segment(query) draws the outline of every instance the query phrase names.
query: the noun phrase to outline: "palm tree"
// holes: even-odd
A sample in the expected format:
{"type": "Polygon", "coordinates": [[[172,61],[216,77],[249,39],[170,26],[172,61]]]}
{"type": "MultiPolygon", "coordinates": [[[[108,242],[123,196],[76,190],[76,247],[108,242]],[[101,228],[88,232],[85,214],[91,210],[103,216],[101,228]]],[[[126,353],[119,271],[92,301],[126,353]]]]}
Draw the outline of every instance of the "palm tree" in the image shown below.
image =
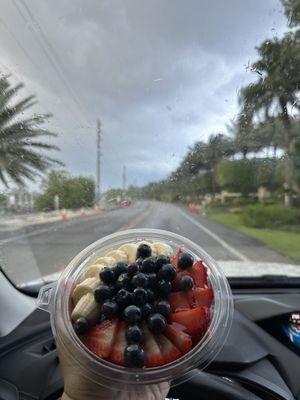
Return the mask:
{"type": "Polygon", "coordinates": [[[293,174],[292,149],[292,128],[290,113],[290,109],[297,104],[300,85],[300,36],[299,32],[290,32],[281,39],[266,40],[258,49],[260,59],[252,65],[253,70],[257,72],[259,76],[257,81],[242,89],[240,100],[243,106],[243,112],[250,116],[252,120],[256,118],[261,118],[266,121],[270,118],[270,114],[279,116],[283,126],[283,135],[285,159],[285,171],[284,175],[285,181],[285,204],[288,208],[292,203],[292,190],[298,190],[293,174]]]}
{"type": "Polygon", "coordinates": [[[54,138],[58,135],[48,131],[40,127],[51,115],[34,115],[30,117],[22,119],[18,118],[36,103],[35,96],[30,96],[12,105],[10,104],[16,94],[23,88],[23,84],[19,84],[13,88],[9,82],[8,76],[0,77],[0,180],[7,188],[10,182],[14,182],[20,185],[24,185],[26,179],[33,181],[38,176],[39,176],[55,164],[62,165],[62,163],[44,154],[44,151],[55,150],[59,150],[57,146],[46,142],[44,139],[54,138]]]}
{"type": "Polygon", "coordinates": [[[216,167],[223,157],[228,157],[234,154],[233,144],[230,138],[224,135],[225,134],[213,134],[209,136],[208,142],[206,145],[205,154],[207,162],[207,168],[209,168],[211,172],[212,194],[214,198],[216,191],[216,167]]]}
{"type": "Polygon", "coordinates": [[[299,0],[282,0],[283,5],[285,9],[285,15],[287,16],[288,20],[289,26],[293,27],[298,25],[299,23],[300,25],[300,4],[299,0]]]}

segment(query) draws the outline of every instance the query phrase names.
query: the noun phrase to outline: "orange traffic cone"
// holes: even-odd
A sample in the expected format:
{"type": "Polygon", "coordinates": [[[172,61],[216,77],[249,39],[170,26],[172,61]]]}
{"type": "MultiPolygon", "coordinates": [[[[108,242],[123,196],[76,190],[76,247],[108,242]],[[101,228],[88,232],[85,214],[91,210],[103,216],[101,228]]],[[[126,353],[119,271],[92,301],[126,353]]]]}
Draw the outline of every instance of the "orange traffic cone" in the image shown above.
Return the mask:
{"type": "Polygon", "coordinates": [[[61,216],[62,216],[62,220],[64,221],[68,220],[66,219],[68,218],[66,209],[62,209],[61,216]]]}

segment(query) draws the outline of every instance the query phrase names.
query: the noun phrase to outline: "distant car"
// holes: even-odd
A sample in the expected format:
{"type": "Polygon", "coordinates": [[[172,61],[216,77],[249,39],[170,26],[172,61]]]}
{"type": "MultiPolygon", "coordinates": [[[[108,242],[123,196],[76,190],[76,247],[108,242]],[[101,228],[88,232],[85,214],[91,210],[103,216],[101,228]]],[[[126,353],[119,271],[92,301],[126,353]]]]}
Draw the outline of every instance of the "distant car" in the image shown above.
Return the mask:
{"type": "Polygon", "coordinates": [[[120,202],[120,208],[126,208],[130,206],[130,201],[128,200],[124,200],[120,202]]]}

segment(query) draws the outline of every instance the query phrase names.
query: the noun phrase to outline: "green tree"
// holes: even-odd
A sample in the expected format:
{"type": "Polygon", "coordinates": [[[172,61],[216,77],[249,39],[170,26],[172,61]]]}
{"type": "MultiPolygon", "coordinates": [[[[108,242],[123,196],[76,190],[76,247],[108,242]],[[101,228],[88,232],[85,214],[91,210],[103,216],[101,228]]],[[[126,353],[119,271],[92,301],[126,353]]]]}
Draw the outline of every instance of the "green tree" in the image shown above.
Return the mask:
{"type": "Polygon", "coordinates": [[[288,20],[289,26],[293,27],[299,25],[300,23],[300,4],[299,0],[282,0],[283,5],[285,9],[285,16],[286,14],[288,20]]]}
{"type": "Polygon", "coordinates": [[[245,195],[257,190],[257,180],[256,182],[257,171],[256,166],[254,160],[242,159],[240,160],[232,160],[234,161],[225,160],[218,164],[217,169],[217,179],[219,184],[221,188],[227,190],[231,192],[240,192],[245,195]]]}
{"type": "Polygon", "coordinates": [[[95,200],[95,184],[93,179],[84,176],[72,177],[65,171],[51,171],[47,178],[43,184],[43,193],[36,197],[36,208],[41,211],[46,211],[54,209],[54,197],[58,194],[60,208],[77,209],[83,207],[89,207],[93,205],[95,200]]]}
{"type": "Polygon", "coordinates": [[[216,168],[218,164],[222,158],[227,157],[233,154],[232,140],[223,134],[218,134],[214,135],[210,135],[209,139],[205,149],[205,155],[207,162],[207,170],[211,171],[212,196],[214,196],[216,192],[217,186],[216,172],[216,168]]]}
{"type": "Polygon", "coordinates": [[[55,164],[63,164],[45,154],[45,151],[54,150],[59,150],[57,146],[47,143],[44,139],[54,138],[58,135],[41,128],[41,125],[45,123],[50,117],[50,115],[36,115],[23,119],[18,118],[24,113],[28,111],[32,106],[36,104],[35,96],[30,96],[20,101],[15,102],[12,106],[11,102],[17,93],[23,88],[23,84],[12,87],[8,80],[8,76],[0,77],[0,181],[7,187],[10,181],[23,185],[24,179],[35,180],[37,175],[41,175],[43,173],[55,164]]]}
{"type": "Polygon", "coordinates": [[[300,83],[300,35],[296,32],[290,32],[281,39],[273,38],[275,39],[266,41],[256,49],[260,57],[252,66],[253,70],[257,72],[259,76],[257,81],[242,89],[240,100],[243,106],[243,112],[253,119],[261,117],[265,120],[269,119],[271,111],[280,118],[283,128],[283,132],[285,167],[285,206],[290,207],[292,203],[292,190],[298,190],[294,177],[293,171],[292,154],[292,127],[290,113],[291,107],[297,103],[300,83]]]}

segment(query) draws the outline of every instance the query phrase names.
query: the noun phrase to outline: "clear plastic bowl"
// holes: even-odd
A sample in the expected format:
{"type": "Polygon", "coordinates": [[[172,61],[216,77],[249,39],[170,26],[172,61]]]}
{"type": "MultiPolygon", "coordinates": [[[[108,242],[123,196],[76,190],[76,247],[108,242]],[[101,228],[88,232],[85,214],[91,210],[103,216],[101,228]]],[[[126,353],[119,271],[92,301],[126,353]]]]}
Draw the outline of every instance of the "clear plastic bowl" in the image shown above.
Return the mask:
{"type": "Polygon", "coordinates": [[[120,389],[142,386],[164,382],[170,382],[172,387],[191,377],[190,371],[196,368],[203,369],[214,359],[224,345],[231,326],[233,313],[233,303],[232,294],[226,277],[215,261],[199,246],[188,239],[176,234],[167,231],[152,229],[132,229],[118,232],[103,238],[90,245],[76,256],[62,273],[58,281],[54,284],[44,286],[39,293],[38,304],[39,308],[49,311],[51,315],[51,324],[54,336],[59,340],[72,362],[78,365],[83,375],[96,383],[105,381],[105,386],[120,389]],[[214,294],[214,299],[211,309],[211,322],[205,334],[199,343],[188,353],[171,363],[158,367],[142,369],[136,369],[119,366],[100,358],[86,348],[74,331],[70,317],[71,309],[71,294],[74,287],[82,278],[84,269],[96,257],[104,254],[111,249],[116,249],[124,243],[140,241],[145,240],[150,242],[161,241],[169,244],[176,253],[181,245],[194,256],[195,260],[199,259],[203,260],[208,270],[208,280],[214,294]]]}

